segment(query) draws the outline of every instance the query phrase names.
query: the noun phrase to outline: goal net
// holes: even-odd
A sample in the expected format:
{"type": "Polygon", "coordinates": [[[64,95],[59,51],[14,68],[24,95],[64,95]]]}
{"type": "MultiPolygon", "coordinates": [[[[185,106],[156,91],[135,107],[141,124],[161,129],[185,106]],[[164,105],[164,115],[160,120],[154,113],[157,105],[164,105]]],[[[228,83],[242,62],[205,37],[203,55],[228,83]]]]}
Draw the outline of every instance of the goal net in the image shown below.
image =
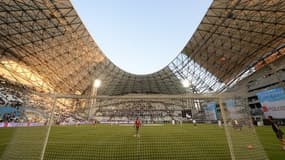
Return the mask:
{"type": "Polygon", "coordinates": [[[18,124],[11,127],[1,129],[3,135],[1,159],[7,159],[11,160],[16,159],[66,159],[70,160],[87,159],[117,159],[159,159],[224,160],[246,160],[250,159],[261,160],[266,160],[267,158],[265,151],[259,141],[248,110],[247,98],[234,96],[214,95],[139,95],[86,97],[82,96],[63,96],[28,94],[28,99],[22,106],[18,124]],[[136,134],[135,119],[140,119],[141,125],[136,134]]]}

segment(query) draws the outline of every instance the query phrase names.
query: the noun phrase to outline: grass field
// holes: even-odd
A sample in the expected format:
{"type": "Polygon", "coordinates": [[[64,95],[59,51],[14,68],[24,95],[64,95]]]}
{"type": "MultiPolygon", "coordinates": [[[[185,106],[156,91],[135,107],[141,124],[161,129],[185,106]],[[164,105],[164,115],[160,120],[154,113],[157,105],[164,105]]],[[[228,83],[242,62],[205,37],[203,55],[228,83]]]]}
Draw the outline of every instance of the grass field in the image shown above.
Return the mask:
{"type": "MultiPolygon", "coordinates": [[[[134,128],[130,126],[100,125],[93,126],[87,125],[77,126],[54,126],[51,131],[50,136],[46,150],[44,159],[48,160],[55,159],[73,160],[86,159],[106,160],[113,159],[121,160],[132,159],[162,159],[160,160],[171,159],[220,160],[230,160],[230,153],[223,128],[220,128],[216,125],[199,125],[195,127],[189,124],[186,124],[182,126],[178,125],[174,126],[170,125],[158,126],[149,126],[141,128],[140,137],[134,137],[134,128]]],[[[30,128],[5,128],[0,129],[0,151],[1,159],[39,159],[45,136],[47,129],[46,127],[32,127],[30,128]]],[[[270,127],[258,127],[256,130],[270,160],[281,160],[285,159],[285,152],[281,150],[280,146],[273,133],[270,127]]],[[[258,154],[256,149],[247,149],[247,139],[239,140],[232,139],[240,145],[242,149],[238,151],[243,155],[253,155],[258,154]]],[[[247,130],[235,133],[238,138],[239,134],[248,134],[247,130]]]]}

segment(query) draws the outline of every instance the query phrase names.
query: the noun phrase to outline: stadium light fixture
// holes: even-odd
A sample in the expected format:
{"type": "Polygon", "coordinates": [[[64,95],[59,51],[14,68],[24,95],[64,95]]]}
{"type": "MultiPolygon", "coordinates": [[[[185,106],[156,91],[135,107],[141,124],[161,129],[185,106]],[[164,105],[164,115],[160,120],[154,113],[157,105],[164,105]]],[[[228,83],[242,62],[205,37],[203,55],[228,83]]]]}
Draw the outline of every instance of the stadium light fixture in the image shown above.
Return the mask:
{"type": "Polygon", "coordinates": [[[95,88],[99,88],[101,85],[101,80],[100,79],[96,79],[94,82],[94,86],[95,88]]]}
{"type": "Polygon", "coordinates": [[[183,79],[185,80],[181,80],[181,82],[184,88],[189,88],[191,84],[189,80],[187,79],[183,79]]]}

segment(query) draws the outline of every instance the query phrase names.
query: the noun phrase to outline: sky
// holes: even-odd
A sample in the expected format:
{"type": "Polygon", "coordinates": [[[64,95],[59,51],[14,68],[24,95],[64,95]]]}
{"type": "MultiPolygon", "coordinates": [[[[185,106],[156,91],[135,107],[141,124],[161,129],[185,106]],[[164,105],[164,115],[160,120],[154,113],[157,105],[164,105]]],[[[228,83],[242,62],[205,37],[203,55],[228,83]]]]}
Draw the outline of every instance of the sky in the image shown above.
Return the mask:
{"type": "Polygon", "coordinates": [[[135,74],[148,74],[156,72],[168,65],[183,49],[197,28],[213,0],[72,0],[72,4],[89,32],[105,55],[116,65],[127,72],[135,74]]]}

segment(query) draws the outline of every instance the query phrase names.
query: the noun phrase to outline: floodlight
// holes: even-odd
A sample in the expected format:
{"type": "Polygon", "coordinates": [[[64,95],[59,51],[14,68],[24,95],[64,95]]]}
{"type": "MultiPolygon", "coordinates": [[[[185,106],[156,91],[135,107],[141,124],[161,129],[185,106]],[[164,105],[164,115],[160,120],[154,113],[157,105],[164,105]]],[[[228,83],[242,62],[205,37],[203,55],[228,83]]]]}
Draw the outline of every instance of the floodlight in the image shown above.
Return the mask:
{"type": "Polygon", "coordinates": [[[94,86],[95,88],[99,88],[101,84],[101,80],[100,79],[96,79],[94,82],[94,86]]]}
{"type": "Polygon", "coordinates": [[[187,79],[183,79],[185,80],[181,80],[181,82],[184,88],[188,88],[190,85],[190,81],[187,79]]]}

